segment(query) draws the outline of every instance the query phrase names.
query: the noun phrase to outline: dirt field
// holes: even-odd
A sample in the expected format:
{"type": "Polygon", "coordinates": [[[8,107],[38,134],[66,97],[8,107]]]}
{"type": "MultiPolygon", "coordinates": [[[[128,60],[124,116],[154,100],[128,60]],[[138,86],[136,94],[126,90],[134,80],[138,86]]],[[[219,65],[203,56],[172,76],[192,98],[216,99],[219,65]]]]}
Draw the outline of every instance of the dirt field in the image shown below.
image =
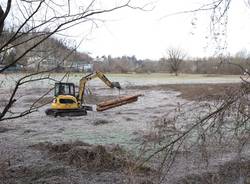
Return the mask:
{"type": "MultiPolygon", "coordinates": [[[[93,105],[105,99],[114,98],[121,95],[134,94],[144,94],[137,102],[103,112],[89,112],[87,116],[81,117],[60,117],[56,118],[46,116],[44,112],[49,105],[44,106],[37,111],[27,116],[14,120],[9,120],[1,122],[0,131],[0,163],[1,167],[0,172],[0,183],[19,183],[23,184],[30,183],[66,183],[134,183],[149,184],[155,182],[156,174],[151,166],[142,167],[137,173],[131,173],[131,169],[135,166],[136,160],[134,156],[141,145],[145,137],[152,130],[153,124],[171,111],[175,112],[180,108],[190,108],[193,103],[198,103],[205,100],[216,100],[218,96],[222,95],[225,90],[232,90],[238,87],[238,83],[239,79],[235,78],[229,80],[223,78],[218,82],[223,82],[227,81],[227,83],[215,83],[218,79],[209,77],[198,83],[195,83],[192,77],[190,84],[182,78],[178,80],[177,84],[173,84],[173,81],[169,84],[166,79],[153,76],[151,80],[146,78],[144,83],[142,77],[137,78],[137,82],[134,78],[125,77],[125,80],[120,77],[115,76],[111,76],[112,80],[121,81],[125,89],[120,91],[109,89],[97,82],[93,83],[92,87],[94,94],[87,97],[86,102],[93,105]],[[184,84],[180,83],[184,80],[184,84]]],[[[199,178],[197,183],[204,183],[208,173],[199,169],[187,170],[186,167],[189,163],[180,158],[173,167],[173,171],[166,176],[168,178],[164,183],[185,183],[185,181],[180,181],[181,178],[187,178],[195,180],[194,178],[199,178]]],[[[13,111],[20,112],[27,108],[41,95],[47,91],[47,86],[36,87],[30,88],[24,88],[19,91],[13,111]]],[[[0,106],[3,107],[10,92],[10,88],[2,87],[0,94],[1,101],[0,106]]],[[[229,158],[223,163],[211,165],[214,167],[219,168],[222,176],[225,168],[228,162],[235,162],[229,158]]],[[[236,174],[236,179],[226,183],[244,183],[246,179],[242,179],[236,174]]],[[[53,94],[49,93],[40,103],[49,102],[53,94]]],[[[244,172],[250,171],[249,162],[243,162],[244,168],[244,172]]],[[[237,166],[232,169],[232,173],[237,171],[237,166]]]]}

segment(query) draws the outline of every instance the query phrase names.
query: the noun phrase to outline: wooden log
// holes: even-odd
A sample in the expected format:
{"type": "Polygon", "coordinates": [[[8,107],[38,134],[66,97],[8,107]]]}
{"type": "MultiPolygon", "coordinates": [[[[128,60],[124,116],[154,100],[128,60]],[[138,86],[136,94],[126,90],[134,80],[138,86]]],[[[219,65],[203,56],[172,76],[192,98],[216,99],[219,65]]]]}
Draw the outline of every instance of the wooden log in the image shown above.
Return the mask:
{"type": "Polygon", "coordinates": [[[97,107],[96,110],[98,111],[102,111],[110,109],[116,107],[120,106],[137,101],[139,96],[143,96],[141,94],[140,95],[128,96],[119,97],[118,99],[114,99],[102,102],[98,104],[97,103],[97,107]]]}
{"type": "Polygon", "coordinates": [[[139,98],[137,97],[142,96],[140,93],[139,95],[127,96],[125,96],[119,97],[115,99],[109,100],[102,102],[101,101],[98,105],[97,103],[97,106],[102,107],[110,105],[116,104],[123,101],[128,101],[132,99],[139,98]]]}
{"type": "Polygon", "coordinates": [[[128,101],[124,101],[114,104],[106,106],[102,106],[102,107],[97,106],[96,110],[99,111],[103,111],[113,108],[124,105],[129,103],[133,103],[133,102],[137,101],[137,98],[133,98],[135,99],[132,99],[128,101]]]}

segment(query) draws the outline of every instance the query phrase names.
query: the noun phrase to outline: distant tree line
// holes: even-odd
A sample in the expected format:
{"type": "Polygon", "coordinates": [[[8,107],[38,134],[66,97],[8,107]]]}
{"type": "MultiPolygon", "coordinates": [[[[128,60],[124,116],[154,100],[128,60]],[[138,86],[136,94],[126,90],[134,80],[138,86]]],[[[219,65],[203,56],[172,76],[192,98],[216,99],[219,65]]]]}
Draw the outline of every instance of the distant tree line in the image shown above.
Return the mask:
{"type": "MultiPolygon", "coordinates": [[[[239,51],[235,56],[200,58],[186,58],[187,54],[183,52],[181,48],[168,48],[166,51],[166,56],[158,60],[143,59],[145,60],[138,59],[134,56],[111,57],[111,55],[94,58],[85,53],[74,50],[74,46],[70,41],[63,39],[59,39],[55,37],[50,37],[18,61],[17,63],[25,67],[22,71],[29,71],[50,68],[47,66],[57,67],[56,71],[60,71],[62,72],[77,63],[89,64],[93,64],[94,70],[99,70],[104,72],[123,73],[154,73],[158,72],[169,73],[176,75],[180,73],[203,74],[242,74],[242,68],[248,72],[250,69],[250,56],[246,50],[239,51]],[[28,67],[35,63],[36,67],[28,67]]],[[[12,63],[21,53],[30,46],[31,42],[25,42],[25,40],[35,37],[35,41],[38,41],[50,33],[45,30],[43,34],[34,32],[29,33],[24,37],[17,39],[11,44],[7,46],[6,51],[0,54],[0,65],[4,65],[12,63]]],[[[0,38],[0,43],[3,43],[14,34],[11,30],[4,30],[0,38]]]]}
{"type": "Polygon", "coordinates": [[[218,74],[235,75],[242,74],[242,68],[248,72],[250,69],[250,57],[244,57],[236,55],[237,56],[219,57],[197,58],[188,59],[183,59],[182,56],[179,59],[175,58],[162,58],[159,60],[148,60],[150,59],[142,60],[137,60],[135,56],[129,57],[131,56],[114,57],[113,59],[111,56],[94,59],[94,65],[96,70],[100,70],[105,72],[128,73],[134,72],[135,73],[153,73],[157,72],[168,73],[173,73],[173,75],[178,75],[179,73],[202,74],[218,74]]]}

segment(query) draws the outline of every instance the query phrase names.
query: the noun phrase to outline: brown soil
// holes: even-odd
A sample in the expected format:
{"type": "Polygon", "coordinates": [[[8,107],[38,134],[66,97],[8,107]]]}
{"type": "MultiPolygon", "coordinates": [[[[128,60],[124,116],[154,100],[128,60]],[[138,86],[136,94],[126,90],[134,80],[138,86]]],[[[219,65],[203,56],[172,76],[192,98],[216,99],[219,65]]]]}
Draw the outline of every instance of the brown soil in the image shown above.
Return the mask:
{"type": "Polygon", "coordinates": [[[213,184],[232,183],[240,183],[249,184],[250,182],[250,161],[248,160],[233,160],[226,163],[213,171],[196,174],[192,174],[179,179],[180,180],[175,181],[174,184],[185,183],[209,183],[213,184]],[[235,181],[235,178],[242,178],[240,179],[239,179],[235,181]],[[242,176],[246,176],[247,177],[242,177],[242,176]]]}
{"type": "Polygon", "coordinates": [[[215,100],[220,96],[221,96],[227,92],[228,91],[234,90],[238,88],[240,84],[179,84],[175,85],[168,85],[169,88],[181,92],[181,97],[188,100],[215,100]]]}
{"type": "Polygon", "coordinates": [[[161,85],[153,86],[155,85],[147,86],[138,86],[128,87],[131,89],[150,90],[165,90],[163,91],[172,90],[181,92],[180,97],[181,97],[188,100],[215,100],[220,96],[231,90],[237,89],[240,85],[239,83],[226,83],[222,84],[171,84],[161,85]]]}

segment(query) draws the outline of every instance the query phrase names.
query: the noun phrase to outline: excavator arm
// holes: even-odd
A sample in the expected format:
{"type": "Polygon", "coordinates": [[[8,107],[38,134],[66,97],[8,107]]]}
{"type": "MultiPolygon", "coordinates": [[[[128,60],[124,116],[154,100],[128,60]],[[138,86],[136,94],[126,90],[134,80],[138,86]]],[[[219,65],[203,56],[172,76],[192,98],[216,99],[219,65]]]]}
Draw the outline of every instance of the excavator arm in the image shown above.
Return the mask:
{"type": "Polygon", "coordinates": [[[86,86],[86,83],[90,80],[95,79],[93,78],[98,78],[104,82],[105,84],[111,88],[114,88],[121,89],[120,83],[118,82],[111,82],[104,74],[104,73],[97,71],[95,72],[85,76],[80,79],[79,88],[79,93],[78,100],[82,103],[85,90],[86,86]]]}

